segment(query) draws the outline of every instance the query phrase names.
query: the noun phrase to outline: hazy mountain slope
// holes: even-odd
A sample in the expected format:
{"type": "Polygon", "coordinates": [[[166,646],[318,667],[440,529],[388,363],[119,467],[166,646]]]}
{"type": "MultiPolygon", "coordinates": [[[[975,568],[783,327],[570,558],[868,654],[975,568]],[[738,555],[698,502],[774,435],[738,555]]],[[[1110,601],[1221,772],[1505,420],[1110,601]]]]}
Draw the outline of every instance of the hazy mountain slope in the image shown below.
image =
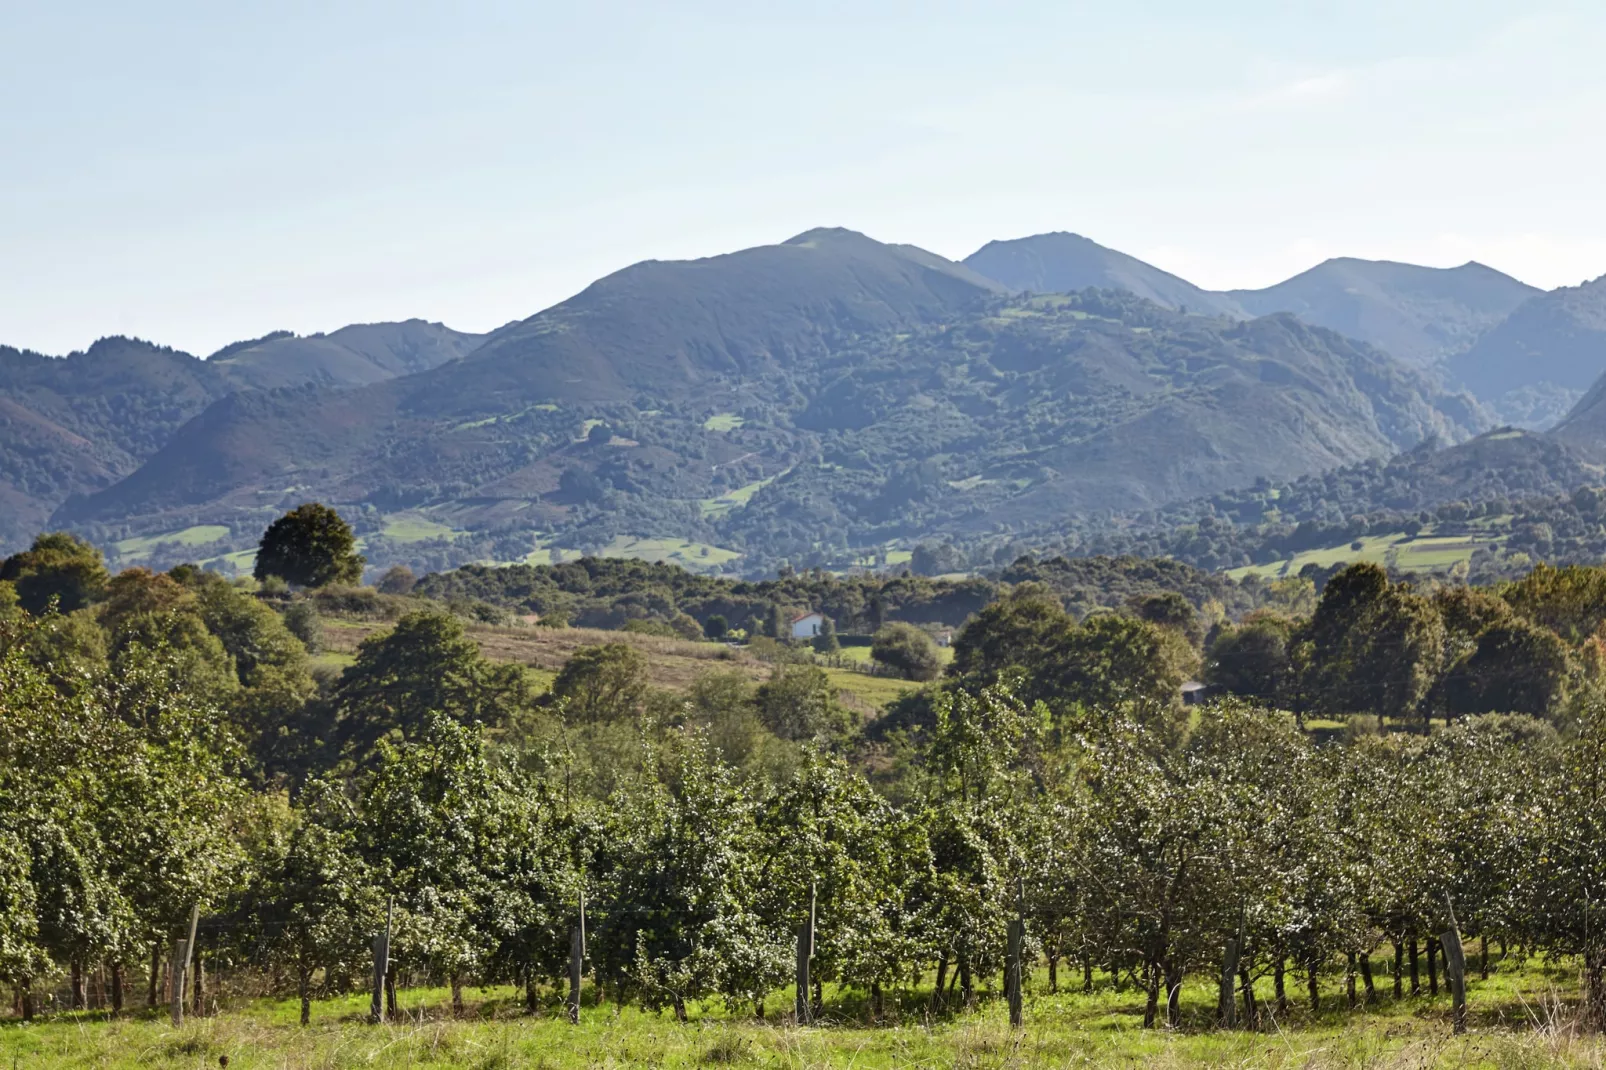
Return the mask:
{"type": "Polygon", "coordinates": [[[1340,258],[1329,260],[1286,281],[1261,290],[1237,290],[1227,293],[1252,315],[1292,312],[1306,321],[1371,344],[1408,363],[1425,367],[1469,347],[1482,332],[1500,322],[1524,301],[1541,291],[1481,264],[1471,263],[1448,270],[1391,262],[1340,258]]]}
{"type": "Polygon", "coordinates": [[[1057,232],[1018,239],[990,242],[964,260],[965,266],[1018,292],[1069,293],[1091,288],[1125,291],[1172,309],[1243,318],[1247,313],[1232,297],[1207,291],[1129,255],[1069,232],[1057,232]]]}
{"type": "Polygon", "coordinates": [[[1465,351],[1451,359],[1446,370],[1447,379],[1464,385],[1478,396],[1490,400],[1503,414],[1520,406],[1532,411],[1528,422],[1542,425],[1548,416],[1559,416],[1606,371],[1606,276],[1577,287],[1563,288],[1531,297],[1465,351]]]}
{"type": "Polygon", "coordinates": [[[863,542],[944,533],[980,532],[1067,520],[1094,510],[1133,510],[1270,478],[1290,478],[1367,458],[1385,458],[1428,437],[1458,439],[1477,427],[1478,413],[1468,398],[1443,395],[1429,380],[1380,353],[1285,315],[1243,323],[1183,316],[1121,293],[1092,291],[1070,296],[1011,300],[948,330],[929,329],[875,351],[849,350],[821,367],[815,400],[796,422],[829,437],[818,464],[797,466],[758,493],[723,528],[749,542],[767,540],[796,555],[819,531],[852,533],[863,542]]]}
{"type": "Polygon", "coordinates": [[[338,386],[365,385],[434,368],[471,352],[486,336],[454,331],[440,324],[416,319],[403,322],[352,325],[333,332],[302,337],[283,331],[252,342],[234,344],[207,359],[209,363],[223,370],[240,388],[271,388],[310,383],[338,386]]]}
{"type": "Polygon", "coordinates": [[[410,509],[461,532],[451,554],[509,559],[546,545],[597,549],[622,536],[661,537],[735,548],[756,568],[921,534],[983,530],[1087,510],[1137,508],[1269,477],[1287,478],[1368,457],[1383,457],[1432,434],[1453,440],[1477,430],[1475,408],[1382,354],[1286,316],[1244,323],[1184,315],[1112,290],[1026,299],[992,295],[940,261],[933,267],[859,236],[828,233],[802,246],[615,274],[577,299],[502,333],[466,359],[417,375],[348,391],[312,388],[229,397],[192,421],[136,475],[60,513],[90,533],[171,531],[205,519],[253,535],[276,510],[307,497],[334,502],[376,532],[384,515],[410,509]],[[565,382],[561,360],[579,355],[596,373],[585,383],[565,382]],[[600,420],[609,435],[586,434],[600,420]]]}
{"type": "Polygon", "coordinates": [[[639,393],[661,399],[688,395],[708,384],[726,391],[749,389],[765,395],[779,371],[854,335],[925,322],[952,313],[1000,287],[963,267],[921,250],[886,245],[846,229],[818,229],[781,243],[693,261],[640,263],[600,279],[571,300],[493,333],[463,366],[420,378],[411,400],[416,409],[444,415],[491,411],[546,401],[623,402],[639,393]]]}
{"type": "MultiPolygon", "coordinates": [[[[543,469],[521,480],[516,472],[567,446],[587,418],[623,404],[645,410],[681,402],[700,410],[786,395],[790,367],[864,334],[901,329],[948,317],[1001,287],[926,251],[885,245],[851,231],[809,231],[785,243],[688,262],[645,262],[607,276],[566,302],[494,333],[466,359],[417,375],[347,391],[316,390],[220,405],[157,456],[137,478],[63,514],[64,519],[106,521],[216,504],[218,509],[248,508],[268,495],[264,488],[314,487],[332,497],[434,500],[465,493],[491,478],[512,486],[553,484],[557,474],[543,469]]],[[[281,346],[289,339],[271,339],[262,348],[281,346]]],[[[226,354],[229,362],[253,350],[226,354]]]]}
{"type": "Polygon", "coordinates": [[[0,548],[15,548],[42,529],[54,509],[70,496],[102,489],[132,472],[182,424],[229,390],[222,376],[193,356],[138,340],[118,337],[101,339],[85,351],[60,358],[0,346],[0,548]]]}

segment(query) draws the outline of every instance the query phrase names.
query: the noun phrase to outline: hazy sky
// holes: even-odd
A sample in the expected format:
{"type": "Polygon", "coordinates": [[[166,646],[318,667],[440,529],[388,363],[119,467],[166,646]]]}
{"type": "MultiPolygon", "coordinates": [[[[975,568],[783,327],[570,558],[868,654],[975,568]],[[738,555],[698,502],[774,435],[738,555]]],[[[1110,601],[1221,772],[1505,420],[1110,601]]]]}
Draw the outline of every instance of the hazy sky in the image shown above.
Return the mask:
{"type": "Polygon", "coordinates": [[[1446,265],[1477,259],[1547,288],[1606,274],[1606,3],[1538,0],[1109,2],[854,2],[492,3],[0,0],[0,343],[65,353],[107,333],[132,333],[200,353],[275,329],[328,330],[349,322],[420,316],[479,331],[529,315],[636,259],[704,256],[835,224],[960,258],[990,239],[1071,229],[1212,287],[1263,286],[1336,254],[1446,265]]]}

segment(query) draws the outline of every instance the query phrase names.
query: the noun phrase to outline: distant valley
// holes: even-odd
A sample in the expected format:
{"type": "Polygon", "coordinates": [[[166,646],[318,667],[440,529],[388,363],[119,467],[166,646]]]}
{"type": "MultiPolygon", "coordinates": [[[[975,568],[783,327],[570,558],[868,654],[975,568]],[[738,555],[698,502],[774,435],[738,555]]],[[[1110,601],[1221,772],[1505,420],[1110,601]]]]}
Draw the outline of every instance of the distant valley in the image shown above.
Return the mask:
{"type": "Polygon", "coordinates": [[[1267,482],[1284,483],[1433,444],[1452,446],[1507,422],[1556,431],[1570,478],[1606,457],[1606,405],[1590,387],[1606,368],[1605,282],[1545,294],[1480,264],[1451,269],[1335,259],[1267,290],[1214,293],[1082,237],[1063,233],[989,244],[962,262],[831,229],[702,261],[642,263],[601,279],[572,299],[484,336],[421,321],[355,326],[309,338],[282,333],[232,345],[204,360],[142,341],[109,338],[64,359],[0,348],[0,548],[14,549],[45,528],[68,527],[92,538],[125,564],[197,559],[236,567],[272,515],[303,500],[324,500],[352,518],[371,561],[440,568],[472,560],[547,561],[584,552],[635,554],[739,573],[878,560],[923,541],[1000,544],[1029,531],[1119,529],[1131,517],[1267,482]]]}

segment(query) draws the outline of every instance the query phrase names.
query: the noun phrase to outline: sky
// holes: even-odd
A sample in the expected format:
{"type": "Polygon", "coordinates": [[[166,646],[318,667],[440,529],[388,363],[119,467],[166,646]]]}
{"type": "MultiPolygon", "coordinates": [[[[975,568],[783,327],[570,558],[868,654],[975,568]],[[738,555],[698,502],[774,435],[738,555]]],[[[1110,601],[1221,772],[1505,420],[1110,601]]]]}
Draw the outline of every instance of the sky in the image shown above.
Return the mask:
{"type": "Polygon", "coordinates": [[[64,354],[107,334],[132,334],[199,354],[274,330],[329,331],[347,323],[420,317],[479,332],[532,314],[639,259],[693,258],[781,240],[815,226],[844,226],[960,259],[989,240],[1070,229],[1212,288],[1263,287],[1338,254],[1450,266],[1476,259],[1547,289],[1606,275],[1606,3],[1541,0],[1234,0],[815,2],[306,2],[0,0],[0,344],[64,354]]]}

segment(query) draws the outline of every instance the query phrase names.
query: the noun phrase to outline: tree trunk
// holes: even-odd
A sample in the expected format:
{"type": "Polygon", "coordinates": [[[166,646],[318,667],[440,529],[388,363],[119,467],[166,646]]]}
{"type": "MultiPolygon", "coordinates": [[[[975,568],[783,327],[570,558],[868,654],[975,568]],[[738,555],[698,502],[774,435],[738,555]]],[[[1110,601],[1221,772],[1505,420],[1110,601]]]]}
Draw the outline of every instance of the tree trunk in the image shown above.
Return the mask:
{"type": "Polygon", "coordinates": [[[677,1022],[684,1024],[688,1021],[687,1013],[684,998],[677,992],[673,998],[673,1009],[677,1022]]]}
{"type": "Polygon", "coordinates": [[[1057,994],[1058,989],[1057,982],[1057,970],[1058,956],[1054,955],[1049,955],[1047,961],[1049,994],[1057,994]]]}
{"type": "Polygon", "coordinates": [[[464,1012],[464,1006],[462,994],[461,977],[454,972],[450,977],[450,982],[452,1009],[454,1017],[462,1018],[464,1012]]]}
{"type": "Polygon", "coordinates": [[[1165,972],[1167,988],[1167,1013],[1168,1023],[1173,1029],[1181,1026],[1180,1003],[1180,994],[1183,978],[1181,966],[1168,965],[1165,972]]]}
{"type": "Polygon", "coordinates": [[[393,960],[388,962],[384,985],[385,989],[386,1011],[387,1020],[394,1020],[397,1013],[397,964],[393,960]]]}
{"type": "Polygon", "coordinates": [[[1427,967],[1429,983],[1429,997],[1438,995],[1438,958],[1436,942],[1431,940],[1427,944],[1427,967]]]}
{"type": "Polygon", "coordinates": [[[1156,1025],[1158,1009],[1158,991],[1160,980],[1160,971],[1157,963],[1150,962],[1145,964],[1145,980],[1147,988],[1147,997],[1145,1010],[1144,1023],[1144,1028],[1152,1028],[1156,1025]]]}
{"type": "Polygon", "coordinates": [[[298,992],[300,1000],[300,1024],[304,1027],[310,1025],[310,984],[311,970],[304,967],[298,971],[298,992]]]}
{"type": "Polygon", "coordinates": [[[1396,1000],[1402,999],[1403,991],[1404,948],[1401,940],[1397,938],[1393,941],[1394,951],[1393,976],[1393,995],[1396,1000]]]}
{"type": "Polygon", "coordinates": [[[1409,941],[1408,951],[1409,955],[1410,993],[1413,997],[1420,994],[1419,947],[1417,937],[1413,934],[1409,941]]]}
{"type": "Polygon", "coordinates": [[[1370,1006],[1376,1001],[1375,983],[1369,953],[1364,952],[1359,955],[1359,966],[1364,987],[1366,1004],[1370,1006]]]}
{"type": "Polygon", "coordinates": [[[31,1022],[34,1018],[34,1006],[31,977],[25,976],[19,980],[19,987],[22,1021],[31,1022]]]}
{"type": "Polygon", "coordinates": [[[1091,994],[1093,990],[1094,976],[1094,971],[1091,957],[1085,957],[1083,961],[1083,994],[1091,994]]]}
{"type": "Polygon", "coordinates": [[[1279,1015],[1286,1015],[1288,1007],[1285,977],[1285,957],[1280,951],[1275,959],[1274,970],[1274,990],[1275,1012],[1279,1015]]]}
{"type": "Polygon", "coordinates": [[[73,958],[69,963],[70,979],[70,1009],[76,1011],[85,1009],[86,1005],[84,982],[82,964],[77,958],[73,958]]]}
{"type": "Polygon", "coordinates": [[[1346,957],[1346,971],[1345,975],[1347,1007],[1352,1011],[1356,1008],[1357,1001],[1356,978],[1356,954],[1351,950],[1346,957]]]}
{"type": "Polygon", "coordinates": [[[870,1009],[873,1022],[880,1022],[884,1017],[884,995],[879,982],[872,982],[870,989],[870,1009]]]}
{"type": "Polygon", "coordinates": [[[147,1007],[153,1009],[158,1006],[158,994],[160,966],[160,945],[153,942],[148,984],[147,1007]]]}
{"type": "Polygon", "coordinates": [[[1486,981],[1489,976],[1489,950],[1488,939],[1485,934],[1480,934],[1480,979],[1486,981]]]}
{"type": "Polygon", "coordinates": [[[1318,970],[1319,960],[1317,954],[1313,951],[1307,954],[1307,985],[1312,1014],[1318,1014],[1320,1007],[1320,1001],[1318,978],[1318,970]]]}
{"type": "Polygon", "coordinates": [[[539,1008],[536,972],[533,966],[527,966],[525,972],[525,1013],[533,1016],[538,1014],[539,1008]]]}
{"type": "Polygon", "coordinates": [[[944,991],[949,963],[946,954],[940,956],[936,977],[936,982],[933,994],[933,1007],[939,1010],[943,1008],[944,1002],[944,991]]]}
{"type": "Polygon", "coordinates": [[[120,960],[111,963],[110,970],[110,989],[112,1016],[119,1016],[123,1010],[124,996],[124,989],[123,966],[120,960]]]}
{"type": "Polygon", "coordinates": [[[960,992],[963,1005],[967,1008],[972,1007],[974,1002],[974,987],[968,960],[961,957],[958,964],[960,983],[960,992]]]}
{"type": "Polygon", "coordinates": [[[1241,964],[1239,972],[1239,984],[1243,994],[1245,1027],[1252,1030],[1257,1029],[1259,1025],[1258,1012],[1258,1006],[1254,989],[1254,982],[1247,964],[1241,964]]]}

